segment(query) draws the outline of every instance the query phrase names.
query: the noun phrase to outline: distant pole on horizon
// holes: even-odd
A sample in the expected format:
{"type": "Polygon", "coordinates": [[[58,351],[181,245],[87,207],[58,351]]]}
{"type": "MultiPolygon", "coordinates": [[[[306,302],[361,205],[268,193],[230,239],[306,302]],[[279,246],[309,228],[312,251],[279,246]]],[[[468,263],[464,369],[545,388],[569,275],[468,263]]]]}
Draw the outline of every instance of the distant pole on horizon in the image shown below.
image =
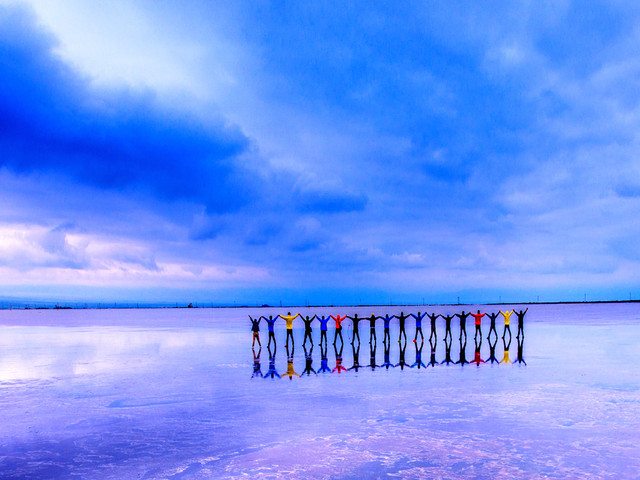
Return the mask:
{"type": "Polygon", "coordinates": [[[499,303],[502,303],[501,298],[501,296],[499,296],[499,303]]]}
{"type": "Polygon", "coordinates": [[[460,303],[460,298],[458,295],[457,300],[458,306],[460,303]]]}
{"type": "Polygon", "coordinates": [[[587,298],[587,296],[585,292],[584,297],[584,301],[586,304],[587,298]]]}

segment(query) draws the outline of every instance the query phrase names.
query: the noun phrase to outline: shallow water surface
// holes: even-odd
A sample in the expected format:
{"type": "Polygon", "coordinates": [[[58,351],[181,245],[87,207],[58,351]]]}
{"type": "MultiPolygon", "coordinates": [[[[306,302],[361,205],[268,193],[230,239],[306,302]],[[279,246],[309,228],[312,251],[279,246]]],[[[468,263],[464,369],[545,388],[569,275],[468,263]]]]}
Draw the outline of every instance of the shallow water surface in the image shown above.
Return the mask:
{"type": "MultiPolygon", "coordinates": [[[[388,349],[383,343],[382,321],[378,320],[374,344],[369,345],[369,322],[360,323],[360,348],[352,347],[352,324],[347,320],[342,351],[332,345],[334,328],[330,325],[328,347],[320,346],[318,324],[314,323],[314,348],[304,348],[302,322],[294,321],[294,346],[286,349],[284,320],[276,323],[277,348],[267,349],[267,325],[261,323],[262,348],[251,349],[250,316],[286,313],[280,309],[211,309],[0,311],[0,477],[32,479],[77,478],[116,479],[295,478],[563,478],[640,478],[640,305],[636,304],[530,305],[525,322],[525,341],[516,341],[516,323],[512,317],[512,343],[497,339],[493,353],[496,361],[505,361],[505,343],[510,363],[490,363],[492,341],[487,341],[488,323],[483,319],[483,344],[475,343],[472,318],[467,321],[466,360],[483,359],[481,364],[441,364],[447,357],[443,320],[438,318],[437,343],[429,344],[429,319],[422,320],[426,341],[414,343],[415,321],[407,320],[408,343],[399,342],[398,322],[392,322],[388,349]]],[[[301,314],[372,314],[371,308],[300,308],[301,314]]],[[[454,321],[450,358],[460,362],[459,322],[454,321]]],[[[378,307],[375,314],[417,312],[419,307],[378,307]]],[[[437,313],[455,313],[465,306],[426,308],[437,313]]],[[[492,311],[494,307],[465,307],[492,311]]],[[[502,336],[502,317],[497,328],[502,336]]]]}

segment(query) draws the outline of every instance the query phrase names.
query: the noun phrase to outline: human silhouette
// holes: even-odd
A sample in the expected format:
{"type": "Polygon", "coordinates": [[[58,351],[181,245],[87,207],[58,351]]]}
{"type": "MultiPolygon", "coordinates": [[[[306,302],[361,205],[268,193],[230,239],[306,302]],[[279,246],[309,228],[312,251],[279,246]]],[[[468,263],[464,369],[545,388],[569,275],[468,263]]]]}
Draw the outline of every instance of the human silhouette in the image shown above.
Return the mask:
{"type": "Polygon", "coordinates": [[[293,316],[292,317],[291,312],[288,312],[286,316],[280,315],[281,318],[285,320],[286,324],[286,330],[287,334],[286,339],[285,346],[288,347],[288,343],[290,337],[291,338],[292,346],[292,348],[294,343],[293,334],[293,320],[299,316],[301,315],[299,313],[293,316]]]}
{"type": "Polygon", "coordinates": [[[357,373],[361,366],[359,363],[359,359],[360,341],[356,344],[352,343],[353,359],[353,366],[348,369],[349,370],[353,370],[357,373]]]}
{"type": "Polygon", "coordinates": [[[317,374],[315,370],[312,365],[313,363],[313,359],[312,355],[313,351],[313,343],[310,344],[310,350],[307,350],[306,344],[303,341],[303,347],[305,355],[305,368],[302,373],[302,375],[306,375],[317,374]]]}
{"type": "Polygon", "coordinates": [[[516,313],[518,322],[518,326],[517,337],[521,337],[520,336],[524,337],[524,317],[527,311],[528,311],[528,307],[523,311],[524,310],[517,311],[513,311],[516,313]]]}
{"type": "Polygon", "coordinates": [[[385,348],[384,353],[384,362],[381,366],[385,367],[388,371],[389,368],[394,368],[394,366],[390,361],[390,342],[383,342],[385,348]]]}
{"type": "Polygon", "coordinates": [[[336,316],[331,315],[331,318],[333,318],[335,322],[335,327],[334,340],[333,342],[334,346],[336,345],[337,337],[340,336],[341,342],[343,344],[342,326],[342,322],[347,318],[346,316],[342,316],[342,318],[339,314],[336,316]]]}
{"type": "Polygon", "coordinates": [[[418,332],[419,333],[421,337],[421,342],[424,342],[424,338],[422,330],[422,319],[427,315],[426,313],[422,314],[419,311],[417,315],[412,313],[411,316],[415,318],[416,322],[416,330],[413,342],[417,343],[418,332]]]}
{"type": "Polygon", "coordinates": [[[272,353],[270,346],[271,345],[268,345],[269,359],[269,367],[268,371],[264,376],[264,378],[281,378],[276,369],[275,364],[275,356],[276,352],[275,343],[274,344],[274,350],[272,353]]]}
{"type": "Polygon", "coordinates": [[[261,371],[261,364],[260,362],[261,346],[257,354],[252,346],[253,360],[254,358],[253,368],[253,372],[251,378],[252,379],[255,377],[263,378],[264,376],[261,371]]]}
{"type": "Polygon", "coordinates": [[[437,343],[437,340],[436,319],[441,315],[433,313],[431,314],[427,314],[427,315],[430,320],[430,330],[431,330],[429,339],[430,343],[433,337],[437,343]]]}
{"type": "Polygon", "coordinates": [[[486,362],[495,363],[500,363],[500,361],[496,358],[495,353],[498,338],[497,334],[493,337],[488,337],[489,347],[490,351],[490,355],[486,362]]]}
{"type": "Polygon", "coordinates": [[[520,364],[524,363],[525,366],[526,364],[523,355],[524,339],[524,335],[520,336],[517,336],[517,358],[516,363],[520,364]]]}
{"type": "Polygon", "coordinates": [[[289,354],[289,348],[286,344],[285,346],[287,354],[287,369],[286,373],[282,374],[282,378],[289,377],[290,380],[292,380],[293,376],[300,377],[300,375],[294,371],[293,358],[294,360],[294,352],[293,343],[292,345],[291,354],[289,354]]]}
{"type": "Polygon", "coordinates": [[[405,343],[405,347],[406,347],[407,337],[405,329],[405,322],[408,317],[409,319],[409,315],[405,315],[402,311],[399,316],[395,315],[393,316],[399,320],[399,327],[400,331],[399,336],[398,343],[401,343],[402,336],[404,336],[405,343]]]}
{"type": "Polygon", "coordinates": [[[358,317],[357,313],[353,315],[355,316],[349,316],[345,317],[351,320],[353,324],[353,335],[351,343],[353,344],[355,342],[356,336],[358,340],[358,344],[360,343],[359,326],[359,322],[364,319],[362,317],[358,317]]]}
{"type": "Polygon", "coordinates": [[[256,319],[253,318],[249,315],[250,320],[252,324],[251,328],[253,333],[252,336],[253,337],[252,342],[252,348],[254,347],[255,343],[256,339],[261,348],[261,344],[259,336],[259,330],[260,332],[259,326],[261,319],[261,317],[256,319]]]}
{"type": "Polygon", "coordinates": [[[331,373],[331,369],[328,364],[328,356],[327,351],[328,349],[326,341],[324,344],[324,350],[323,348],[323,344],[319,345],[321,346],[321,366],[319,370],[318,369],[318,373],[331,373]]]}
{"type": "Polygon", "coordinates": [[[470,363],[475,363],[479,367],[480,363],[485,363],[485,362],[481,357],[481,353],[482,337],[477,337],[477,335],[474,339],[475,343],[475,347],[474,358],[470,363]]]}
{"type": "Polygon", "coordinates": [[[466,348],[467,340],[466,333],[465,331],[464,344],[461,336],[459,340],[460,344],[460,356],[459,361],[458,361],[454,363],[459,364],[462,366],[469,363],[466,359],[466,348]]]}
{"type": "Polygon", "coordinates": [[[437,341],[435,340],[431,340],[429,341],[430,345],[430,360],[428,364],[429,366],[430,364],[433,368],[434,367],[439,364],[436,360],[436,353],[437,341]]]}
{"type": "Polygon", "coordinates": [[[321,317],[317,317],[320,323],[320,328],[321,334],[320,341],[319,345],[321,345],[324,338],[325,345],[326,347],[327,341],[327,325],[329,321],[332,318],[329,316],[323,316],[321,317]]]}
{"type": "Polygon", "coordinates": [[[332,371],[332,373],[342,373],[344,370],[346,373],[347,369],[342,364],[342,360],[343,345],[344,347],[343,341],[340,345],[340,349],[339,352],[335,343],[334,344],[334,350],[336,362],[336,366],[335,367],[332,371]]]}
{"type": "Polygon", "coordinates": [[[456,363],[452,360],[451,355],[452,342],[452,338],[450,335],[448,339],[446,335],[444,340],[445,346],[445,359],[440,363],[442,364],[446,364],[456,363]]]}
{"type": "Polygon", "coordinates": [[[311,343],[313,343],[312,336],[312,329],[311,324],[313,320],[318,316],[316,315],[315,314],[312,318],[309,315],[305,316],[301,316],[302,319],[304,323],[305,328],[305,332],[304,336],[303,345],[305,345],[308,338],[311,343]]]}
{"type": "Polygon", "coordinates": [[[452,321],[455,316],[455,314],[453,315],[441,315],[443,319],[444,317],[445,323],[445,343],[447,339],[447,335],[452,341],[452,334],[451,325],[452,321]]]}
{"type": "Polygon", "coordinates": [[[265,320],[267,322],[268,326],[268,346],[269,348],[273,339],[274,347],[275,349],[276,347],[276,340],[274,332],[274,326],[275,322],[279,316],[278,314],[274,317],[270,315],[268,318],[263,316],[261,318],[265,320]]]}
{"type": "Polygon", "coordinates": [[[407,342],[406,341],[406,334],[405,337],[405,342],[401,342],[399,346],[399,363],[394,366],[396,367],[400,366],[400,367],[402,371],[406,365],[407,367],[407,364],[405,360],[405,355],[407,342]]]}
{"type": "Polygon", "coordinates": [[[411,368],[426,368],[426,365],[423,363],[421,355],[424,344],[423,340],[420,344],[419,349],[417,342],[415,343],[416,355],[415,361],[411,366],[411,368]]]}
{"type": "Polygon", "coordinates": [[[372,314],[370,315],[372,316],[368,317],[370,324],[370,333],[369,344],[375,343],[376,341],[376,336],[375,323],[378,317],[376,315],[372,314]]]}
{"type": "Polygon", "coordinates": [[[461,340],[464,332],[465,341],[465,345],[466,343],[467,338],[466,327],[466,320],[470,314],[471,313],[465,313],[465,311],[463,311],[459,314],[455,314],[455,316],[458,316],[460,320],[460,338],[461,340]]]}
{"type": "Polygon", "coordinates": [[[498,336],[496,328],[496,320],[499,314],[500,313],[486,313],[487,316],[490,320],[490,329],[487,338],[488,340],[491,335],[492,331],[494,332],[496,338],[496,340],[498,336]]]}
{"type": "Polygon", "coordinates": [[[386,316],[380,316],[378,317],[384,321],[384,334],[383,343],[391,342],[390,341],[390,322],[393,317],[387,314],[384,315],[386,316]]]}
{"type": "Polygon", "coordinates": [[[512,310],[510,311],[505,311],[507,312],[500,311],[499,313],[503,315],[504,319],[504,327],[503,334],[502,338],[504,339],[508,330],[509,334],[509,344],[511,340],[510,318],[514,311],[512,310]]]}
{"type": "Polygon", "coordinates": [[[369,366],[373,372],[374,369],[380,365],[376,365],[376,350],[377,346],[375,341],[372,343],[370,343],[370,361],[369,366]]]}

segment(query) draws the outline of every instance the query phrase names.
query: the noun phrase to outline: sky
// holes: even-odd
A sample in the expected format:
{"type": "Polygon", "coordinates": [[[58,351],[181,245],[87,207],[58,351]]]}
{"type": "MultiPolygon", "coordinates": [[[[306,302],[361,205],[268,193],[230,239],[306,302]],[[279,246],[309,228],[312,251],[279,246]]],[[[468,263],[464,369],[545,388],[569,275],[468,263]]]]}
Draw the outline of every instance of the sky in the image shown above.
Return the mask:
{"type": "Polygon", "coordinates": [[[640,87],[640,5],[623,1],[591,2],[384,2],[150,1],[0,1],[0,298],[109,301],[323,304],[560,301],[640,298],[640,87]]]}

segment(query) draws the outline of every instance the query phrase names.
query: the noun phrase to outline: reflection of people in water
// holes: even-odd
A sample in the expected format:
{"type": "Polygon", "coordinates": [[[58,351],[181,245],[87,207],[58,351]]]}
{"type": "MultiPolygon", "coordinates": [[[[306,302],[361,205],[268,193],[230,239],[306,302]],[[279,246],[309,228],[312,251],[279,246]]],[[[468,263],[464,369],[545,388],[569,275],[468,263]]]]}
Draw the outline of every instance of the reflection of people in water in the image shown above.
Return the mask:
{"type": "Polygon", "coordinates": [[[384,353],[384,362],[381,366],[385,367],[388,371],[389,367],[394,368],[394,366],[390,361],[390,342],[383,342],[385,348],[384,353]]]}
{"type": "Polygon", "coordinates": [[[320,317],[317,317],[320,323],[320,326],[321,336],[319,345],[322,345],[323,338],[325,343],[325,347],[326,347],[327,341],[327,325],[328,321],[332,318],[329,316],[324,316],[320,317]]]}
{"type": "Polygon", "coordinates": [[[292,344],[292,347],[291,354],[289,354],[289,350],[288,346],[286,346],[287,358],[287,372],[282,375],[282,379],[283,378],[288,376],[291,381],[293,377],[294,376],[300,377],[300,375],[294,371],[293,359],[294,355],[294,349],[292,344]]]}
{"type": "Polygon", "coordinates": [[[383,343],[391,342],[390,341],[390,322],[393,317],[386,314],[384,317],[380,316],[379,318],[383,319],[384,323],[384,336],[383,343]]]}
{"type": "Polygon", "coordinates": [[[454,363],[459,364],[462,366],[469,363],[466,359],[466,346],[467,342],[466,331],[465,333],[464,344],[461,336],[459,340],[460,342],[460,360],[454,363]]]}
{"type": "Polygon", "coordinates": [[[509,352],[511,340],[511,336],[510,334],[508,344],[506,341],[504,336],[502,337],[503,341],[504,353],[503,360],[499,362],[501,363],[512,363],[510,360],[510,352],[509,352]]]}
{"type": "Polygon", "coordinates": [[[357,313],[353,316],[354,317],[350,316],[345,317],[349,319],[352,321],[353,325],[353,331],[352,344],[355,342],[356,336],[358,340],[358,344],[360,343],[359,328],[359,321],[363,320],[364,319],[360,317],[359,318],[357,313]]]}
{"type": "Polygon", "coordinates": [[[523,357],[523,353],[524,335],[520,336],[517,336],[517,343],[518,341],[517,348],[518,346],[517,354],[517,358],[516,363],[524,363],[526,366],[526,363],[523,357]]]}
{"type": "Polygon", "coordinates": [[[482,341],[481,336],[482,336],[481,327],[481,318],[486,314],[484,313],[480,314],[480,309],[479,311],[478,309],[476,314],[471,313],[470,315],[474,317],[475,321],[475,332],[474,339],[477,343],[477,339],[479,335],[480,337],[480,341],[482,341]]]}
{"type": "Polygon", "coordinates": [[[411,368],[416,368],[416,366],[419,370],[422,366],[422,368],[426,368],[426,366],[422,361],[421,355],[424,344],[423,340],[418,349],[417,341],[415,345],[416,352],[416,356],[415,361],[411,366],[411,368]]]}
{"type": "Polygon", "coordinates": [[[261,318],[265,320],[267,322],[268,326],[268,347],[270,347],[272,339],[274,344],[274,348],[276,348],[276,341],[274,331],[274,326],[275,322],[279,316],[280,315],[276,315],[275,318],[272,315],[267,318],[263,316],[261,318]]]}
{"type": "Polygon", "coordinates": [[[303,341],[303,347],[305,355],[305,368],[302,373],[302,375],[311,375],[311,373],[316,374],[316,372],[312,365],[313,361],[312,352],[313,354],[313,343],[311,343],[310,349],[311,350],[307,351],[306,345],[303,341]]]}
{"type": "Polygon", "coordinates": [[[259,350],[257,354],[257,356],[255,351],[252,346],[253,360],[254,358],[253,371],[251,378],[253,379],[255,377],[263,378],[263,375],[261,371],[261,365],[260,361],[261,347],[259,350]]]}
{"type": "Polygon", "coordinates": [[[405,329],[405,322],[408,317],[409,319],[409,316],[404,314],[402,311],[399,316],[395,315],[393,316],[399,320],[399,325],[400,331],[399,336],[398,343],[401,343],[402,336],[404,335],[404,340],[406,344],[407,340],[407,337],[405,329]]]}
{"type": "Polygon", "coordinates": [[[518,322],[518,326],[517,337],[518,337],[522,336],[524,339],[524,328],[523,330],[524,322],[524,317],[527,311],[528,311],[528,307],[524,311],[522,310],[518,311],[520,312],[513,311],[516,313],[518,322]]]}
{"type": "Polygon", "coordinates": [[[376,343],[376,336],[375,323],[378,317],[373,314],[369,317],[368,317],[370,324],[370,335],[369,344],[376,343]]]}
{"type": "Polygon", "coordinates": [[[427,315],[430,320],[430,327],[431,331],[429,339],[430,343],[433,337],[434,338],[437,343],[436,319],[441,315],[438,314],[433,313],[431,314],[427,314],[427,315]]]}
{"type": "Polygon", "coordinates": [[[377,346],[375,341],[372,343],[370,343],[370,361],[369,366],[373,372],[373,370],[376,370],[374,369],[380,365],[376,365],[376,350],[377,346]]]}
{"type": "Polygon", "coordinates": [[[336,344],[334,342],[334,350],[336,361],[336,366],[332,371],[332,373],[340,373],[347,370],[342,364],[343,341],[340,346],[340,350],[338,351],[336,344]]]}
{"type": "Polygon", "coordinates": [[[292,347],[294,343],[293,336],[293,328],[292,323],[293,325],[293,320],[299,316],[301,315],[299,314],[294,315],[296,316],[291,316],[291,312],[288,312],[286,316],[280,315],[281,318],[285,320],[286,324],[287,335],[286,338],[285,346],[288,347],[288,341],[291,337],[292,347]]]}
{"type": "Polygon", "coordinates": [[[489,336],[488,339],[490,351],[490,355],[486,362],[495,363],[500,363],[498,359],[496,358],[495,353],[498,338],[497,333],[496,334],[493,338],[493,343],[492,341],[492,337],[489,336]]]}
{"type": "Polygon", "coordinates": [[[431,367],[435,367],[438,363],[436,360],[436,352],[437,340],[430,340],[430,345],[431,349],[430,356],[430,362],[427,364],[433,366],[431,367]]]}
{"type": "Polygon", "coordinates": [[[475,363],[478,367],[481,363],[485,363],[485,362],[481,357],[481,352],[482,338],[480,335],[479,340],[477,336],[474,340],[475,340],[475,346],[474,359],[469,363],[475,363]]]}
{"type": "Polygon", "coordinates": [[[451,336],[447,337],[446,335],[444,340],[445,346],[445,359],[440,363],[442,364],[446,363],[448,365],[452,363],[454,363],[451,357],[452,338],[451,336]]]}
{"type": "Polygon", "coordinates": [[[490,329],[487,338],[488,340],[491,335],[492,330],[495,334],[496,340],[498,336],[496,328],[496,320],[499,313],[488,313],[486,314],[490,320],[490,329]]]}
{"type": "Polygon", "coordinates": [[[275,352],[276,354],[275,341],[274,344],[274,351],[272,352],[270,348],[270,345],[268,345],[269,359],[269,367],[268,371],[264,376],[264,378],[281,378],[276,369],[275,364],[275,352]]]}
{"type": "Polygon", "coordinates": [[[466,320],[470,314],[471,313],[466,313],[463,311],[459,314],[455,314],[456,317],[457,315],[460,319],[460,338],[461,340],[464,332],[465,342],[465,346],[466,344],[467,337],[466,328],[466,320]]]}
{"type": "Polygon", "coordinates": [[[253,333],[252,348],[254,347],[256,339],[257,339],[259,345],[261,348],[261,344],[259,336],[259,325],[262,317],[255,319],[253,318],[249,315],[250,320],[252,324],[251,328],[253,333]]]}
{"type": "Polygon", "coordinates": [[[406,345],[407,345],[406,340],[406,334],[405,337],[405,342],[401,342],[399,347],[399,363],[394,366],[396,367],[400,366],[401,370],[403,370],[405,366],[407,366],[405,359],[406,345]]]}
{"type": "Polygon", "coordinates": [[[445,335],[444,339],[446,344],[446,342],[448,336],[451,341],[452,339],[451,323],[455,315],[456,314],[452,315],[441,315],[443,319],[444,317],[445,323],[445,335]]]}
{"type": "Polygon", "coordinates": [[[304,323],[305,329],[303,344],[304,346],[306,343],[308,337],[312,345],[313,344],[312,335],[312,329],[311,324],[313,320],[318,316],[316,314],[312,317],[311,317],[307,315],[306,317],[301,316],[302,319],[304,323]]]}
{"type": "Polygon", "coordinates": [[[336,316],[331,315],[331,316],[335,321],[335,328],[334,339],[333,343],[335,347],[336,344],[338,334],[339,335],[341,340],[342,345],[343,343],[342,326],[342,322],[347,318],[346,316],[342,316],[342,318],[339,314],[336,316]]]}
{"type": "Polygon", "coordinates": [[[416,329],[415,336],[413,341],[417,344],[417,339],[418,333],[420,334],[421,338],[421,342],[424,342],[424,338],[422,330],[422,320],[427,314],[425,313],[421,315],[421,312],[418,312],[418,314],[410,314],[415,318],[416,322],[416,329]]]}
{"type": "Polygon", "coordinates": [[[503,315],[504,319],[504,327],[503,334],[502,338],[504,339],[506,335],[507,329],[509,332],[509,339],[510,337],[509,343],[511,340],[510,319],[511,314],[512,316],[513,310],[510,311],[505,311],[507,312],[500,311],[499,313],[503,315]]]}
{"type": "Polygon", "coordinates": [[[361,366],[359,363],[359,356],[360,342],[358,342],[356,348],[356,344],[352,343],[353,357],[353,366],[348,369],[349,370],[353,370],[357,373],[359,369],[361,366]]]}
{"type": "Polygon", "coordinates": [[[319,370],[318,369],[318,373],[330,373],[331,371],[330,367],[328,365],[327,344],[325,341],[324,346],[324,350],[322,344],[320,344],[321,348],[321,366],[319,370]]]}

